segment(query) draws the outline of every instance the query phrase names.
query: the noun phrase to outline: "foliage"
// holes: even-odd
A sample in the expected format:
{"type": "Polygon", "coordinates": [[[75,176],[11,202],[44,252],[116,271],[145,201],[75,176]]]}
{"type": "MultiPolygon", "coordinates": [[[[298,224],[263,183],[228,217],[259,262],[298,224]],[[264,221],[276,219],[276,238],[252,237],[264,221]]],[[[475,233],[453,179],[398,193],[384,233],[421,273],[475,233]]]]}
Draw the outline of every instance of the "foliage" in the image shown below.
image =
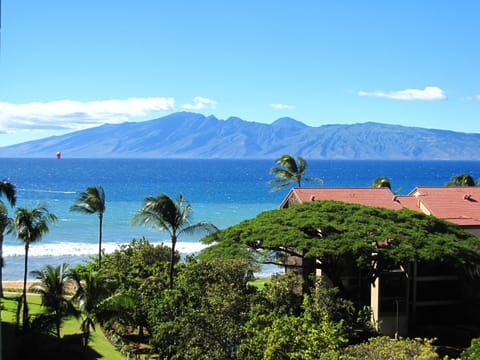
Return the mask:
{"type": "Polygon", "coordinates": [[[215,238],[207,237],[204,242],[217,242],[205,250],[203,256],[207,257],[213,253],[217,256],[222,256],[218,248],[225,249],[234,248],[236,254],[247,255],[250,260],[254,257],[252,253],[265,255],[266,250],[270,256],[259,259],[265,263],[284,265],[287,256],[294,256],[302,259],[303,272],[312,275],[317,267],[343,292],[344,288],[340,278],[345,269],[355,266],[368,275],[372,282],[383,269],[394,268],[409,261],[429,261],[450,262],[460,267],[466,264],[478,263],[480,258],[480,246],[476,237],[464,231],[458,226],[424,214],[404,209],[398,211],[333,201],[317,201],[295,205],[288,208],[263,212],[253,219],[247,220],[221,231],[215,238]],[[376,245],[391,238],[391,246],[381,247],[376,245]],[[311,269],[306,268],[308,264],[312,265],[311,269]],[[307,261],[316,259],[320,261],[307,261]]]}
{"type": "Polygon", "coordinates": [[[177,201],[172,200],[167,194],[162,194],[155,197],[151,196],[146,198],[140,211],[133,216],[132,223],[136,225],[143,225],[150,226],[159,230],[167,231],[171,240],[170,267],[169,268],[169,286],[173,290],[174,281],[175,248],[178,237],[182,234],[191,234],[200,232],[206,234],[211,234],[219,231],[213,224],[206,222],[192,223],[192,206],[179,194],[177,201]]]}
{"type": "MultiPolygon", "coordinates": [[[[2,313],[3,328],[2,332],[3,342],[3,359],[20,359],[18,344],[18,335],[14,330],[16,301],[7,295],[2,301],[4,306],[2,313]]],[[[103,331],[99,331],[92,333],[92,340],[89,344],[89,348],[81,355],[81,359],[100,359],[119,360],[126,359],[119,354],[105,337],[103,331]]],[[[38,334],[35,334],[34,338],[39,340],[36,341],[39,346],[35,348],[32,343],[25,344],[33,355],[27,359],[78,359],[79,352],[70,352],[67,357],[65,354],[60,355],[53,346],[59,344],[59,340],[50,336],[41,338],[43,341],[39,344],[40,340],[38,334]],[[51,353],[51,357],[48,357],[47,352],[51,353]]],[[[74,317],[65,319],[62,325],[62,332],[63,336],[60,343],[69,341],[68,338],[78,336],[79,323],[79,319],[74,317]]],[[[42,314],[44,309],[41,305],[41,298],[37,295],[28,295],[27,299],[29,306],[30,314],[37,320],[42,314]]]]}
{"type": "Polygon", "coordinates": [[[50,213],[46,207],[39,204],[37,206],[31,209],[25,208],[17,208],[15,214],[13,221],[9,223],[8,230],[10,232],[16,231],[17,239],[21,240],[24,245],[25,250],[24,267],[23,292],[22,295],[23,299],[22,303],[23,307],[22,318],[22,325],[24,330],[27,330],[29,326],[28,319],[28,305],[26,295],[27,291],[26,287],[27,283],[28,265],[28,255],[30,244],[39,241],[43,236],[49,232],[49,225],[57,220],[57,218],[54,214],[50,213]]]}
{"type": "Polygon", "coordinates": [[[8,213],[6,207],[0,199],[0,297],[1,299],[4,295],[3,290],[3,277],[2,273],[3,263],[3,249],[4,233],[12,221],[12,219],[8,217],[8,213]]]}
{"type": "Polygon", "coordinates": [[[77,314],[70,300],[71,295],[68,291],[71,282],[67,270],[68,266],[65,262],[63,264],[55,267],[47,265],[40,270],[32,271],[31,274],[39,283],[34,284],[30,289],[30,291],[40,294],[42,299],[42,305],[46,310],[46,316],[42,317],[48,329],[48,323],[52,321],[55,326],[56,336],[60,339],[60,327],[63,319],[68,316],[77,314]]]}
{"type": "Polygon", "coordinates": [[[104,213],[106,209],[105,200],[105,193],[103,187],[99,186],[91,186],[81,193],[74,203],[70,208],[70,211],[74,211],[86,214],[97,214],[99,219],[99,241],[98,264],[98,268],[102,267],[101,266],[102,248],[102,237],[103,219],[104,213]]]}
{"type": "Polygon", "coordinates": [[[461,357],[462,360],[475,360],[480,359],[480,338],[474,338],[476,339],[472,339],[470,347],[469,347],[462,352],[461,357]]]}
{"type": "MultiPolygon", "coordinates": [[[[121,245],[119,249],[104,257],[102,272],[105,276],[114,281],[118,286],[118,290],[135,300],[135,305],[123,320],[126,325],[139,328],[140,335],[143,335],[143,328],[147,328],[150,331],[147,317],[151,299],[155,297],[158,292],[168,288],[168,268],[170,253],[170,248],[164,245],[153,245],[143,238],[139,240],[134,239],[128,244],[121,245]]],[[[175,253],[175,263],[178,263],[180,256],[178,252],[175,253]]]]}
{"type": "Polygon", "coordinates": [[[361,329],[369,329],[369,316],[360,316],[351,302],[339,298],[336,290],[326,288],[321,282],[317,282],[313,292],[302,296],[298,290],[302,281],[290,273],[285,276],[275,278],[259,295],[252,308],[249,320],[245,326],[246,336],[239,349],[241,359],[327,359],[335,357],[340,349],[350,341],[354,341],[356,337],[356,332],[361,329]]]}
{"type": "Polygon", "coordinates": [[[249,286],[248,282],[251,278],[251,270],[246,262],[238,261],[228,261],[200,262],[190,259],[178,275],[176,289],[168,289],[158,294],[157,298],[153,302],[149,317],[153,331],[152,336],[152,344],[155,348],[160,358],[177,359],[236,359],[236,348],[244,334],[242,327],[247,318],[251,295],[255,293],[255,288],[249,286]]]}
{"type": "Polygon", "coordinates": [[[275,175],[276,179],[271,180],[267,183],[272,184],[278,184],[270,190],[275,191],[283,188],[291,184],[295,184],[300,188],[302,179],[306,181],[314,181],[322,183],[321,179],[312,177],[304,178],[307,168],[307,162],[300,156],[297,157],[297,161],[290,155],[284,155],[280,157],[274,162],[279,166],[275,166],[271,168],[270,173],[275,175]]]}
{"type": "Polygon", "coordinates": [[[0,181],[0,298],[4,297],[3,288],[3,247],[4,233],[7,228],[9,224],[12,220],[8,216],[7,209],[2,200],[1,196],[4,195],[11,206],[15,206],[16,202],[16,186],[12,183],[6,180],[0,181]]]}
{"type": "MultiPolygon", "coordinates": [[[[1,181],[0,182],[0,196],[4,195],[9,203],[12,207],[15,206],[16,202],[16,187],[14,184],[7,180],[3,180],[1,181]]],[[[2,201],[0,198],[0,203],[2,203],[2,201]]]]}
{"type": "Polygon", "coordinates": [[[356,345],[352,345],[345,349],[344,354],[341,358],[343,360],[369,359],[374,360],[435,360],[440,358],[432,345],[432,340],[412,339],[403,339],[395,340],[388,337],[376,337],[368,339],[368,342],[356,345]]]}
{"type": "Polygon", "coordinates": [[[81,329],[85,337],[85,348],[88,344],[90,336],[91,330],[95,330],[95,323],[116,318],[127,311],[127,312],[133,308],[134,304],[131,298],[119,292],[115,291],[116,284],[99,272],[81,273],[74,270],[71,274],[72,279],[75,281],[76,291],[72,299],[80,312],[82,317],[81,329]]]}
{"type": "Polygon", "coordinates": [[[375,179],[374,180],[371,186],[373,188],[381,188],[385,187],[391,189],[391,183],[388,177],[380,177],[375,179]]]}
{"type": "Polygon", "coordinates": [[[466,173],[464,174],[460,174],[452,176],[451,181],[446,184],[446,186],[460,186],[464,187],[475,186],[475,182],[473,178],[470,174],[466,173]]]}

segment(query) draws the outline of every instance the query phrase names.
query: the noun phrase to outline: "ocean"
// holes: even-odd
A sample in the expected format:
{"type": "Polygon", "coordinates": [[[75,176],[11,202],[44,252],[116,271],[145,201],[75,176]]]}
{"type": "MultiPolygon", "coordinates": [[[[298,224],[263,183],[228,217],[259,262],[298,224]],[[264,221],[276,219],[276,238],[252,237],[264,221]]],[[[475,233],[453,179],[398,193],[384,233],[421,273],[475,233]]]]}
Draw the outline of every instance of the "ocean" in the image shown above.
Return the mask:
{"type": "MultiPolygon", "coordinates": [[[[58,217],[58,222],[50,227],[50,232],[37,243],[31,245],[29,256],[29,270],[36,270],[47,264],[57,265],[63,262],[74,265],[98,253],[98,217],[68,211],[70,207],[81,192],[89,186],[100,185],[104,188],[106,196],[106,211],[104,215],[103,246],[108,253],[132,239],[144,236],[149,242],[170,244],[166,233],[143,227],[131,226],[131,217],[141,208],[144,197],[165,193],[174,198],[180,193],[192,204],[194,221],[209,221],[222,229],[253,217],[263,211],[277,208],[289,189],[271,192],[267,181],[273,178],[268,172],[274,164],[274,160],[201,160],[179,159],[51,159],[0,159],[0,179],[7,179],[17,186],[17,207],[31,207],[38,203],[46,205],[49,210],[58,217]]],[[[323,178],[323,187],[368,187],[376,177],[387,176],[391,181],[393,190],[403,194],[407,193],[417,186],[443,186],[452,176],[463,173],[470,173],[477,180],[480,176],[480,161],[332,161],[308,160],[307,176],[323,178]]],[[[4,259],[3,280],[21,280],[23,275],[24,247],[13,235],[6,235],[3,248],[4,259]]],[[[178,249],[183,254],[196,253],[204,247],[199,241],[199,236],[184,236],[179,238],[178,249]]],[[[304,182],[302,186],[316,186],[319,184],[304,182]]],[[[11,217],[15,210],[9,209],[11,217]]]]}

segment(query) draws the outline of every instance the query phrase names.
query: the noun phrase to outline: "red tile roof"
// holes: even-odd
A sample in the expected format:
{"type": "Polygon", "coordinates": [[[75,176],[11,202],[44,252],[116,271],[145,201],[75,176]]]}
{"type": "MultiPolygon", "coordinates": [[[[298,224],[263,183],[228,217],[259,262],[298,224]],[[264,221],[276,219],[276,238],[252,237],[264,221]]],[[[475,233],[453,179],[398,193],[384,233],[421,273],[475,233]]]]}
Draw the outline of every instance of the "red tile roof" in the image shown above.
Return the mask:
{"type": "Polygon", "coordinates": [[[370,206],[388,208],[388,209],[397,210],[403,207],[396,196],[387,188],[293,188],[289,193],[282,203],[280,207],[284,207],[288,203],[289,199],[294,199],[294,202],[299,203],[308,202],[314,200],[333,200],[370,206]]]}
{"type": "Polygon", "coordinates": [[[389,188],[292,188],[279,207],[287,207],[292,203],[300,203],[318,200],[333,200],[351,203],[397,210],[405,208],[433,215],[465,227],[474,226],[480,226],[480,187],[417,187],[407,195],[399,196],[393,194],[389,188]]]}
{"type": "Polygon", "coordinates": [[[415,198],[426,208],[427,212],[437,217],[465,226],[471,226],[480,225],[480,187],[417,187],[407,195],[415,198]]]}

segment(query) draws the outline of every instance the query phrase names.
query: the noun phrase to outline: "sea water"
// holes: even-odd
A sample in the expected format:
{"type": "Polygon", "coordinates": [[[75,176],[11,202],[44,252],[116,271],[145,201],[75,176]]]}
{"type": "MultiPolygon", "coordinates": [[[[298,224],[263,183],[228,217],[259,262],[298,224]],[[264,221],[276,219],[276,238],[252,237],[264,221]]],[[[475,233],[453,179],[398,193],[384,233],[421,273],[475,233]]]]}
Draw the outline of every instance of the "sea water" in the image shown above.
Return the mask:
{"type": "MultiPolygon", "coordinates": [[[[90,186],[99,185],[104,188],[106,196],[106,211],[104,216],[102,249],[109,253],[132,239],[144,236],[149,242],[170,244],[168,234],[154,229],[130,225],[132,216],[140,209],[145,197],[165,193],[175,199],[180,192],[193,207],[193,221],[208,221],[222,229],[253,217],[263,211],[277,208],[288,191],[288,188],[272,193],[267,182],[273,177],[268,172],[274,164],[274,160],[202,160],[180,159],[0,159],[0,179],[7,179],[17,186],[17,207],[32,207],[40,202],[59,218],[50,228],[50,232],[37,243],[31,245],[29,255],[29,270],[36,270],[47,264],[57,265],[65,261],[71,265],[81,262],[98,253],[98,217],[69,211],[70,207],[81,192],[90,186]]],[[[477,179],[480,175],[480,161],[322,161],[309,160],[307,175],[323,179],[323,187],[369,187],[375,178],[386,176],[391,180],[393,190],[403,194],[409,192],[416,186],[444,186],[455,174],[470,173],[477,179]]],[[[3,269],[4,280],[19,280],[23,277],[24,247],[13,235],[6,235],[3,250],[5,265],[3,269]]],[[[195,253],[204,248],[199,236],[185,236],[179,238],[177,249],[184,254],[195,253]]],[[[319,184],[304,182],[302,186],[319,186],[319,184]]],[[[14,209],[9,209],[9,215],[13,217],[14,209]]]]}

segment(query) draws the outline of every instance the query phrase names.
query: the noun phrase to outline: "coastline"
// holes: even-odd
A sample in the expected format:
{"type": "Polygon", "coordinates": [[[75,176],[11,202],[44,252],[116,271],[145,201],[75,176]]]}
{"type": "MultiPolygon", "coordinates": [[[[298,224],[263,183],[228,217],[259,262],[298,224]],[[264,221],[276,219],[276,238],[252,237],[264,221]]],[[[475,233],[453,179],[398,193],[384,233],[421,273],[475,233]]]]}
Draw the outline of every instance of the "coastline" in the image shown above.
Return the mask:
{"type": "MultiPolygon", "coordinates": [[[[9,289],[22,290],[23,288],[23,281],[11,281],[7,280],[2,282],[3,289],[9,289]]],[[[35,283],[31,281],[27,281],[27,290],[35,283]]]]}

